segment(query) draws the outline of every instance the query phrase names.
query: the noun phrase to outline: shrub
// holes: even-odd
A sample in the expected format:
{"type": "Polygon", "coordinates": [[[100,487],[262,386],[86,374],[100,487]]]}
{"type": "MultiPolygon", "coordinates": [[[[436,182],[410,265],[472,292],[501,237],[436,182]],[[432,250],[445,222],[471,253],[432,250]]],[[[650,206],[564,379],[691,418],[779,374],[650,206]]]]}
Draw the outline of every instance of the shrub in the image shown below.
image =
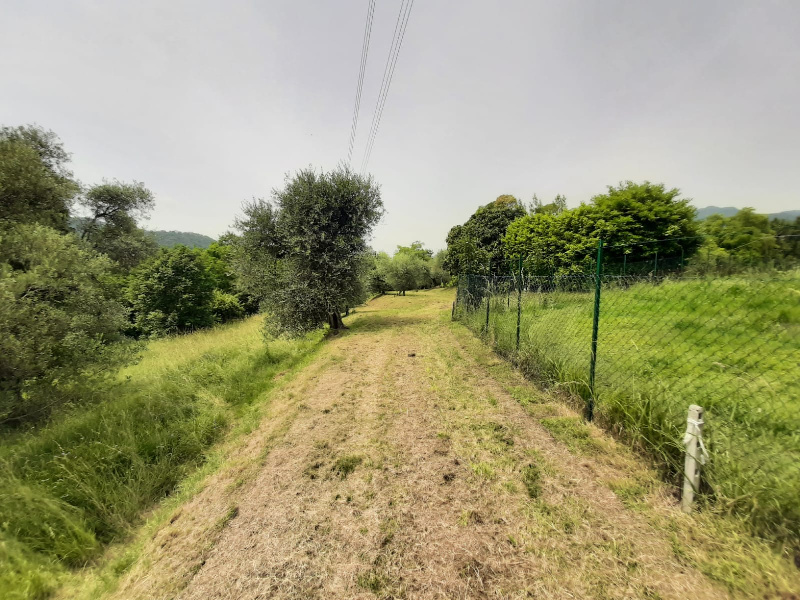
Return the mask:
{"type": "Polygon", "coordinates": [[[127,313],[119,298],[120,291],[110,276],[111,261],[82,246],[75,236],[62,234],[43,225],[19,225],[0,234],[0,422],[18,422],[42,419],[57,406],[69,400],[77,385],[105,375],[130,356],[130,345],[114,343],[124,340],[121,332],[127,323],[127,313]]]}
{"type": "Polygon", "coordinates": [[[131,283],[130,294],[136,325],[142,333],[153,336],[186,331],[209,326],[215,322],[212,310],[213,296],[213,281],[200,251],[179,246],[169,250],[163,250],[161,254],[138,270],[131,283]]]}
{"type": "Polygon", "coordinates": [[[222,323],[237,319],[243,318],[245,314],[245,310],[236,296],[217,290],[213,291],[212,310],[215,322],[222,323]]]}

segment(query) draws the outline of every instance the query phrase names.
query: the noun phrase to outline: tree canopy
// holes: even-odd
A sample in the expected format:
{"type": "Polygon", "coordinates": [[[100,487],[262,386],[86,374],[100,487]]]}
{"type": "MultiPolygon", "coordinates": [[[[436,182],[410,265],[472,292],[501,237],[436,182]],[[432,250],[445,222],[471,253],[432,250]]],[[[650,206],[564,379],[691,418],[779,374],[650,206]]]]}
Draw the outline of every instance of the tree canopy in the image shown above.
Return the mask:
{"type": "Polygon", "coordinates": [[[606,194],[594,196],[589,203],[570,210],[533,212],[512,223],[503,239],[503,250],[507,258],[525,256],[545,270],[582,271],[592,266],[599,239],[603,239],[607,247],[609,260],[619,259],[635,245],[643,242],[660,241],[636,247],[637,258],[647,259],[657,253],[661,256],[674,256],[683,254],[687,259],[699,245],[695,208],[689,204],[689,199],[680,198],[679,189],[666,189],[663,184],[637,183],[628,181],[615,186],[609,186],[606,194]]]}
{"type": "Polygon", "coordinates": [[[0,223],[40,223],[62,231],[67,231],[71,205],[81,188],[66,168],[69,157],[56,135],[37,126],[0,127],[0,223]]]}
{"type": "Polygon", "coordinates": [[[448,253],[444,265],[445,269],[452,273],[463,273],[468,271],[479,272],[485,271],[489,262],[498,263],[504,259],[502,241],[509,224],[526,214],[525,207],[512,195],[501,195],[494,201],[477,209],[464,225],[455,225],[449,232],[447,238],[448,253]]]}
{"type": "Polygon", "coordinates": [[[261,299],[268,312],[275,333],[301,334],[327,323],[334,329],[342,328],[341,312],[365,299],[365,257],[368,251],[367,238],[384,213],[379,188],[372,180],[353,173],[345,166],[328,172],[305,169],[288,178],[284,188],[273,191],[272,203],[257,199],[245,205],[244,216],[235,224],[241,232],[239,243],[241,252],[237,262],[245,289],[261,299]]]}
{"type": "Polygon", "coordinates": [[[201,250],[178,246],[172,249],[162,250],[161,254],[138,269],[130,283],[130,299],[134,312],[136,325],[144,334],[157,335],[187,331],[208,326],[215,322],[212,307],[214,296],[214,283],[201,250]]]}

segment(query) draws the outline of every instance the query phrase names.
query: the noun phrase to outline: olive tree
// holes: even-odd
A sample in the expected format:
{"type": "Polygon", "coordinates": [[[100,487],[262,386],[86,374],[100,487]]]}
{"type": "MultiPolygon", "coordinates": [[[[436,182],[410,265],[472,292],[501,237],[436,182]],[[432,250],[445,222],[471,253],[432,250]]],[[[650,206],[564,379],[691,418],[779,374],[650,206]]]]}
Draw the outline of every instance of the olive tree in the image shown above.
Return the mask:
{"type": "Polygon", "coordinates": [[[392,289],[396,290],[399,295],[405,295],[406,290],[417,289],[429,286],[430,280],[430,272],[427,263],[419,256],[412,253],[399,250],[393,257],[389,264],[388,273],[388,282],[392,289]]]}
{"type": "Polygon", "coordinates": [[[114,181],[91,186],[79,201],[89,211],[89,216],[81,220],[78,226],[80,236],[99,252],[107,255],[119,265],[123,271],[128,271],[156,253],[157,247],[155,240],[148,236],[138,225],[138,221],[147,217],[154,205],[153,194],[140,182],[129,183],[114,181]]]}
{"type": "Polygon", "coordinates": [[[327,323],[333,331],[344,328],[341,312],[363,300],[365,289],[364,256],[368,251],[367,238],[384,213],[379,188],[370,177],[363,177],[350,171],[347,167],[341,166],[328,172],[306,168],[287,178],[284,188],[273,191],[272,202],[258,199],[244,205],[244,216],[235,223],[241,234],[236,261],[241,283],[244,288],[261,299],[275,333],[301,334],[327,323]]]}

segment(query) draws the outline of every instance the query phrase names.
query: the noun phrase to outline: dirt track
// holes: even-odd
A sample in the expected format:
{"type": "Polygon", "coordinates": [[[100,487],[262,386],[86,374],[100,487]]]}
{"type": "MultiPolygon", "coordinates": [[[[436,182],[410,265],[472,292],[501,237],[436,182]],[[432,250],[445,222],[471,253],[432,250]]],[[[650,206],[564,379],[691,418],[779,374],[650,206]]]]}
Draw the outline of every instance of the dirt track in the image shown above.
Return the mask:
{"type": "MultiPolygon", "coordinates": [[[[383,297],[357,310],[349,332],[327,342],[311,364],[272,394],[269,416],[236,455],[235,466],[218,474],[151,539],[145,560],[124,579],[116,595],[120,598],[649,598],[726,597],[725,592],[675,557],[668,532],[656,530],[636,506],[624,505],[608,484],[638,472],[612,443],[594,430],[578,449],[555,440],[539,419],[571,416],[570,411],[537,392],[448,321],[451,294],[434,292],[403,297],[383,297]]],[[[672,500],[662,497],[652,500],[664,511],[676,511],[672,500]]]]}

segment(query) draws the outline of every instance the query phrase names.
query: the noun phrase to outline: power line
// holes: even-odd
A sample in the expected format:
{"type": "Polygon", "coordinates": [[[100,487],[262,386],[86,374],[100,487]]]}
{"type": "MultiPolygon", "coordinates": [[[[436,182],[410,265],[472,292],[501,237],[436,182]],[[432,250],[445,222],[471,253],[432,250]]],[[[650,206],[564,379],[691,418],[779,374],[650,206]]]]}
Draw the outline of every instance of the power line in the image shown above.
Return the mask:
{"type": "Polygon", "coordinates": [[[347,163],[350,165],[357,126],[364,77],[373,20],[374,16],[375,0],[369,0],[368,6],[367,17],[365,25],[364,39],[362,45],[362,50],[354,111],[349,142],[347,163]]]}
{"type": "Polygon", "coordinates": [[[361,173],[364,173],[368,164],[380,124],[383,111],[402,43],[414,0],[402,0],[393,36],[392,43],[386,64],[376,106],[361,168],[361,173]]]}

